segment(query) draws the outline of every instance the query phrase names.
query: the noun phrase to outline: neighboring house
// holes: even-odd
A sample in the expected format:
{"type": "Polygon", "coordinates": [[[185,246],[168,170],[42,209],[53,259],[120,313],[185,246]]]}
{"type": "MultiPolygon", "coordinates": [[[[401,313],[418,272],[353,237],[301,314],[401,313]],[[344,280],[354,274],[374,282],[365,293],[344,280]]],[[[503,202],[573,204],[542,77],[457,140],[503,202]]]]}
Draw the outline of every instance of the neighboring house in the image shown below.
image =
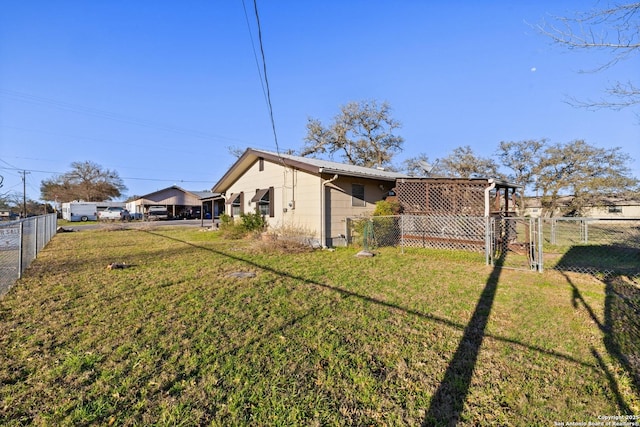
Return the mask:
{"type": "Polygon", "coordinates": [[[585,209],[584,216],[599,218],[640,218],[640,199],[632,200],[616,198],[610,198],[605,200],[602,206],[589,207],[585,209]]]}
{"type": "Polygon", "coordinates": [[[374,210],[376,202],[383,199],[395,185],[395,179],[408,176],[399,173],[338,163],[324,160],[288,155],[248,148],[211,190],[221,194],[225,202],[225,212],[232,217],[239,217],[242,213],[257,212],[263,214],[270,227],[291,226],[305,232],[323,246],[345,245],[346,218],[370,214],[374,210]]]}
{"type": "Polygon", "coordinates": [[[150,206],[162,206],[166,207],[168,212],[171,217],[197,218],[206,218],[211,218],[212,207],[211,203],[202,203],[206,199],[211,201],[215,195],[211,192],[207,191],[188,191],[178,186],[174,185],[173,186],[156,191],[140,197],[132,202],[127,203],[127,208],[131,214],[138,216],[146,214],[150,206]]]}
{"type": "MultiPolygon", "coordinates": [[[[603,200],[602,204],[598,206],[593,206],[584,208],[580,216],[594,218],[640,218],[640,199],[633,200],[629,199],[611,197],[603,200]]],[[[524,211],[524,216],[538,217],[542,216],[543,211],[540,197],[528,197],[525,199],[526,207],[524,211]]],[[[562,217],[563,213],[569,210],[573,196],[562,196],[558,198],[557,207],[552,216],[548,211],[543,215],[546,217],[562,217]]]]}

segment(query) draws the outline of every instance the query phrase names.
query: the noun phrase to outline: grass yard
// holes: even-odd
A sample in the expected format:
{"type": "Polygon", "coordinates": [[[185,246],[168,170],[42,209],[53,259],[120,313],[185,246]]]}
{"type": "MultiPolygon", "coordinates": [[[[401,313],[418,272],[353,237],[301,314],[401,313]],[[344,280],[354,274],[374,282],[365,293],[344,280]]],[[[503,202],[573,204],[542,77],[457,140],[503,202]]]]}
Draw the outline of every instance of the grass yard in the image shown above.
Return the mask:
{"type": "Polygon", "coordinates": [[[0,425],[319,425],[464,425],[552,425],[563,422],[598,422],[602,416],[639,413],[638,378],[640,358],[638,309],[640,302],[638,287],[620,277],[606,284],[591,277],[549,271],[542,274],[486,267],[482,255],[453,251],[380,249],[374,258],[355,258],[355,248],[290,254],[266,249],[253,240],[226,241],[215,232],[163,227],[140,230],[112,229],[59,234],[41,253],[22,280],[0,301],[0,425]],[[110,262],[129,263],[131,268],[106,270],[110,262]],[[233,272],[255,273],[255,277],[231,278],[233,272]]]}

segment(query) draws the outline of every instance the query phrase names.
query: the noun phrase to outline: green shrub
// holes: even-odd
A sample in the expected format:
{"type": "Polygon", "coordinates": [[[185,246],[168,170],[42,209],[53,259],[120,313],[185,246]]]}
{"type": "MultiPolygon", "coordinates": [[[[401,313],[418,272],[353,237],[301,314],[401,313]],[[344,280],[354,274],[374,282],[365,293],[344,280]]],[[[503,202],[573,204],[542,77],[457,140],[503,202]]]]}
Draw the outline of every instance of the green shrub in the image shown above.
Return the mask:
{"type": "Polygon", "coordinates": [[[266,221],[263,216],[258,213],[250,213],[248,214],[241,214],[240,221],[237,221],[232,217],[226,214],[220,215],[220,230],[224,238],[231,239],[241,239],[245,237],[250,233],[258,233],[263,231],[266,227],[266,221]]]}
{"type": "Polygon", "coordinates": [[[220,219],[221,225],[228,225],[229,223],[233,223],[233,217],[232,217],[225,213],[224,212],[221,216],[220,214],[220,219]]]}
{"type": "Polygon", "coordinates": [[[241,224],[236,224],[233,217],[226,214],[220,215],[220,231],[223,237],[227,239],[239,239],[243,238],[246,234],[246,232],[241,224]]]}
{"type": "Polygon", "coordinates": [[[391,216],[400,214],[401,208],[399,201],[387,200],[382,200],[377,202],[376,201],[376,206],[372,216],[391,216]]]}
{"type": "Polygon", "coordinates": [[[264,217],[259,213],[255,212],[256,213],[241,214],[242,226],[246,232],[251,232],[255,231],[259,232],[263,231],[266,227],[266,221],[264,217]]]}

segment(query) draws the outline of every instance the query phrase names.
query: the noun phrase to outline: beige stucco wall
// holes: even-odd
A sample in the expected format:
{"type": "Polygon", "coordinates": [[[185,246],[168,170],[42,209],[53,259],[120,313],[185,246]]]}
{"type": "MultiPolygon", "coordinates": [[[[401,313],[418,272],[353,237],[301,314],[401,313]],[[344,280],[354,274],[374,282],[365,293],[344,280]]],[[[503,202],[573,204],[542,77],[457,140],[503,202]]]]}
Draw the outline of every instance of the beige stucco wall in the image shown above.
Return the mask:
{"type": "MultiPolygon", "coordinates": [[[[265,189],[274,186],[274,217],[267,219],[270,228],[290,227],[305,231],[307,235],[319,239],[325,233],[327,245],[338,245],[345,242],[340,236],[345,234],[345,218],[370,214],[375,208],[375,202],[381,199],[392,188],[392,183],[361,178],[341,177],[325,186],[326,202],[324,209],[326,217],[325,226],[323,227],[321,213],[323,183],[334,177],[330,174],[316,175],[303,171],[286,167],[279,163],[274,163],[264,160],[264,170],[259,171],[259,161],[257,161],[226,190],[227,197],[244,191],[244,213],[255,212],[255,203],[250,202],[257,189],[265,189]],[[365,186],[365,207],[352,206],[351,184],[361,184],[365,186]]],[[[225,204],[225,212],[231,215],[231,205],[225,204]]]]}
{"type": "MultiPolygon", "coordinates": [[[[585,208],[582,217],[599,218],[640,218],[640,205],[616,205],[622,212],[609,212],[609,206],[585,208]]],[[[538,207],[537,208],[527,207],[524,212],[524,216],[538,217],[542,214],[542,209],[538,207]]],[[[556,217],[561,216],[561,212],[558,208],[553,216],[556,217]]]]}
{"type": "Polygon", "coordinates": [[[382,199],[387,192],[391,189],[393,185],[387,182],[354,177],[342,177],[327,185],[326,209],[327,215],[327,223],[326,236],[329,245],[339,245],[344,243],[343,240],[346,233],[346,218],[351,217],[357,217],[370,215],[375,208],[376,202],[382,199]],[[359,184],[364,186],[365,206],[352,206],[352,184],[359,184]]]}
{"type": "MultiPolygon", "coordinates": [[[[319,237],[320,218],[319,220],[320,204],[319,196],[320,188],[320,178],[302,171],[286,168],[280,164],[264,161],[264,170],[260,171],[258,160],[242,176],[232,184],[226,192],[227,198],[236,193],[244,192],[244,213],[255,212],[256,205],[250,201],[256,193],[256,189],[265,189],[274,186],[274,217],[267,219],[270,228],[278,228],[284,226],[300,228],[309,230],[315,237],[319,237]]],[[[231,215],[231,205],[225,204],[225,212],[231,215]]]]}
{"type": "Polygon", "coordinates": [[[585,210],[585,216],[589,217],[602,218],[640,218],[640,205],[619,205],[615,206],[622,211],[620,212],[609,212],[609,206],[601,207],[597,207],[589,208],[585,210]]]}

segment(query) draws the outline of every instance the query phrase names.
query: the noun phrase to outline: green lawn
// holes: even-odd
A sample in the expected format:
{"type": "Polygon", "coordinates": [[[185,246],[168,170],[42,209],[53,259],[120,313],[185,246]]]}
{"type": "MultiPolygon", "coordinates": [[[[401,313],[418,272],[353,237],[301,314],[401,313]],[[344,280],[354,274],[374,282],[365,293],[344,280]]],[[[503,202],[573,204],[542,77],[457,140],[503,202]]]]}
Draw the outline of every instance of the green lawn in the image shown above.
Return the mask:
{"type": "Polygon", "coordinates": [[[0,302],[0,425],[408,425],[551,425],[562,422],[597,422],[601,416],[639,413],[638,378],[640,354],[639,287],[624,278],[612,278],[606,283],[584,276],[548,271],[543,274],[486,267],[482,255],[451,251],[380,249],[374,258],[355,258],[356,248],[286,254],[249,240],[223,241],[216,232],[161,227],[142,230],[98,230],[56,235],[23,277],[0,302]],[[110,262],[128,263],[131,268],[106,270],[110,262]],[[255,278],[228,277],[233,272],[253,272],[255,278]]]}

